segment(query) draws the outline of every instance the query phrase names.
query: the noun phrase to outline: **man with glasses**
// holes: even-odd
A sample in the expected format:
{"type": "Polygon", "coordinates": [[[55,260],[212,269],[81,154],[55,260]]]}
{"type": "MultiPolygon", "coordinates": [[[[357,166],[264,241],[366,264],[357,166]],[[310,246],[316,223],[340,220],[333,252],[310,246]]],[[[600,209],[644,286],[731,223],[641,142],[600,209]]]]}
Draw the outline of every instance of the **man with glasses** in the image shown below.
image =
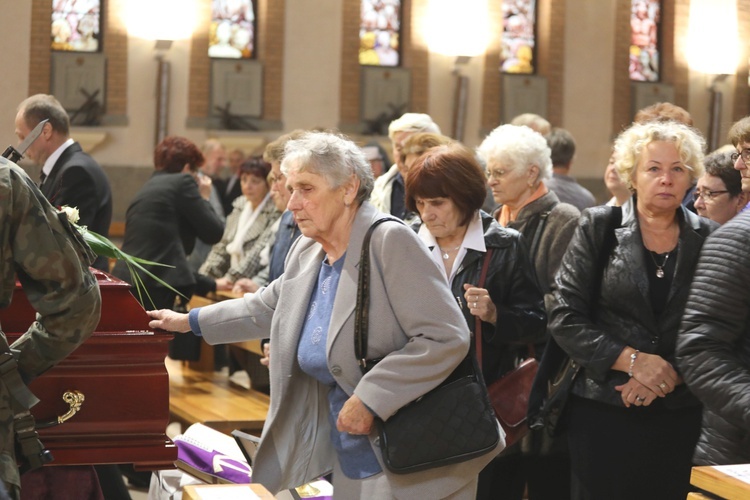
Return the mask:
{"type": "MultiPolygon", "coordinates": [[[[78,209],[80,214],[79,224],[107,238],[112,217],[113,203],[111,189],[107,175],[97,162],[82,149],[81,145],[70,138],[70,122],[67,112],[53,95],[37,94],[26,99],[20,103],[15,120],[15,133],[19,142],[26,138],[36,125],[47,118],[49,121],[42,130],[42,134],[38,137],[25,153],[25,157],[42,167],[39,186],[42,193],[54,207],[70,206],[78,209]]],[[[107,257],[98,257],[92,266],[104,271],[110,271],[107,257]]]]}
{"type": "Polygon", "coordinates": [[[728,221],[745,208],[749,199],[750,194],[742,192],[741,177],[739,171],[734,168],[733,153],[727,152],[715,152],[705,158],[704,163],[706,171],[704,175],[698,180],[696,189],[693,194],[695,200],[694,205],[698,214],[722,224],[728,221]]]}
{"type": "Polygon", "coordinates": [[[741,176],[742,190],[746,192],[750,192],[750,115],[735,123],[730,130],[729,134],[729,138],[737,151],[731,155],[734,162],[734,168],[738,170],[741,176]]]}

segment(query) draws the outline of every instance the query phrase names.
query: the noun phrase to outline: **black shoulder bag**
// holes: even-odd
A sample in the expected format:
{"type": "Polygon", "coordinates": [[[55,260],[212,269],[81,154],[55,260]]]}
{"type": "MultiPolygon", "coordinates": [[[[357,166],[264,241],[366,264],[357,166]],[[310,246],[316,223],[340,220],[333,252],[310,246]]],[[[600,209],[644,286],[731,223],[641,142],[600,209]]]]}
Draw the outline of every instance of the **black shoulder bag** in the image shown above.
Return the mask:
{"type": "MultiPolygon", "coordinates": [[[[383,460],[387,468],[394,473],[405,474],[467,461],[487,453],[496,447],[500,439],[497,421],[489,401],[486,387],[478,369],[474,349],[470,349],[468,355],[459,365],[439,386],[403,407],[386,421],[375,417],[383,460]]],[[[363,241],[360,263],[355,323],[355,354],[364,375],[381,359],[367,360],[367,350],[369,294],[369,244],[372,231],[379,224],[392,219],[384,218],[376,221],[369,229],[363,241]]]]}
{"type": "MultiPolygon", "coordinates": [[[[532,386],[527,417],[530,428],[536,430],[544,429],[550,436],[558,436],[563,432],[565,411],[566,405],[574,382],[582,366],[575,361],[558,345],[554,338],[550,337],[548,341],[540,363],[537,375],[532,386]]],[[[616,244],[615,230],[621,223],[622,212],[621,207],[612,207],[612,211],[607,221],[607,227],[596,265],[594,278],[592,282],[591,309],[595,315],[599,301],[604,270],[610,255],[616,244]]]]}

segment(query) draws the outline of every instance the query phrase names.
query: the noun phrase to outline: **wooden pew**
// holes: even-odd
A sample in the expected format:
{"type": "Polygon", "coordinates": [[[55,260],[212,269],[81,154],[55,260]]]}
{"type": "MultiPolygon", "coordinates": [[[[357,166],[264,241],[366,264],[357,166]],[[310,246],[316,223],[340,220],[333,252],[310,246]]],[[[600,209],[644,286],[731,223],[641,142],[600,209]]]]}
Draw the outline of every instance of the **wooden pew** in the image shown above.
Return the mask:
{"type": "MultiPolygon", "coordinates": [[[[267,367],[261,365],[259,361],[263,354],[260,344],[260,339],[229,344],[230,350],[235,349],[237,358],[249,374],[252,388],[263,392],[268,393],[269,380],[267,367]]],[[[199,361],[189,362],[189,367],[193,370],[208,374],[214,371],[214,347],[202,342],[199,361]]],[[[188,304],[189,308],[206,306],[222,300],[227,300],[241,297],[242,295],[226,291],[211,293],[208,297],[193,296],[188,304]]]]}
{"type": "Polygon", "coordinates": [[[167,358],[165,362],[169,373],[170,413],[173,421],[180,422],[185,427],[198,422],[227,434],[236,428],[252,434],[260,434],[266,418],[270,401],[269,396],[252,389],[245,389],[231,384],[225,375],[193,370],[185,363],[167,358]]]}

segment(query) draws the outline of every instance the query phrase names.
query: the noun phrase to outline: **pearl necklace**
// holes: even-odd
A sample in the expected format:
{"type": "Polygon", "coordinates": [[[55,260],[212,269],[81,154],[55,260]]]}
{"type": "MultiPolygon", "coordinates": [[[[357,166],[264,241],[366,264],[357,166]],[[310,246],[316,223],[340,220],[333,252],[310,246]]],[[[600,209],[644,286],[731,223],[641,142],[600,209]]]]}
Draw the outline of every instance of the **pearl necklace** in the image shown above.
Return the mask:
{"type": "Polygon", "coordinates": [[[461,248],[461,245],[458,246],[452,249],[446,250],[441,247],[438,244],[439,249],[442,253],[442,258],[447,261],[450,257],[450,253],[451,253],[461,248]]]}

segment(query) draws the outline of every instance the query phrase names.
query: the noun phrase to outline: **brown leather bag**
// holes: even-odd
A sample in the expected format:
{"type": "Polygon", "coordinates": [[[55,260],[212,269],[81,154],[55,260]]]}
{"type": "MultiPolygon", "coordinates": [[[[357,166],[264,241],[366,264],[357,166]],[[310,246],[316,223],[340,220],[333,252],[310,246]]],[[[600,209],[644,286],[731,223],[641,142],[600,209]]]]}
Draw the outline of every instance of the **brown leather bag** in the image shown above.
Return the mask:
{"type": "Polygon", "coordinates": [[[529,430],[527,422],[527,414],[530,391],[539,366],[536,358],[530,357],[522,362],[515,368],[488,386],[489,397],[498,419],[506,434],[506,447],[510,447],[524,436],[529,430]]]}
{"type": "MultiPolygon", "coordinates": [[[[534,356],[533,344],[529,344],[529,358],[525,359],[515,368],[492,383],[487,387],[491,404],[500,423],[506,434],[506,448],[510,447],[523,437],[529,430],[527,422],[527,412],[531,388],[539,366],[534,356]]],[[[482,358],[482,323],[480,318],[476,316],[475,333],[476,355],[481,368],[482,358]]],[[[483,289],[493,249],[487,248],[479,280],[478,287],[483,289]]]]}

